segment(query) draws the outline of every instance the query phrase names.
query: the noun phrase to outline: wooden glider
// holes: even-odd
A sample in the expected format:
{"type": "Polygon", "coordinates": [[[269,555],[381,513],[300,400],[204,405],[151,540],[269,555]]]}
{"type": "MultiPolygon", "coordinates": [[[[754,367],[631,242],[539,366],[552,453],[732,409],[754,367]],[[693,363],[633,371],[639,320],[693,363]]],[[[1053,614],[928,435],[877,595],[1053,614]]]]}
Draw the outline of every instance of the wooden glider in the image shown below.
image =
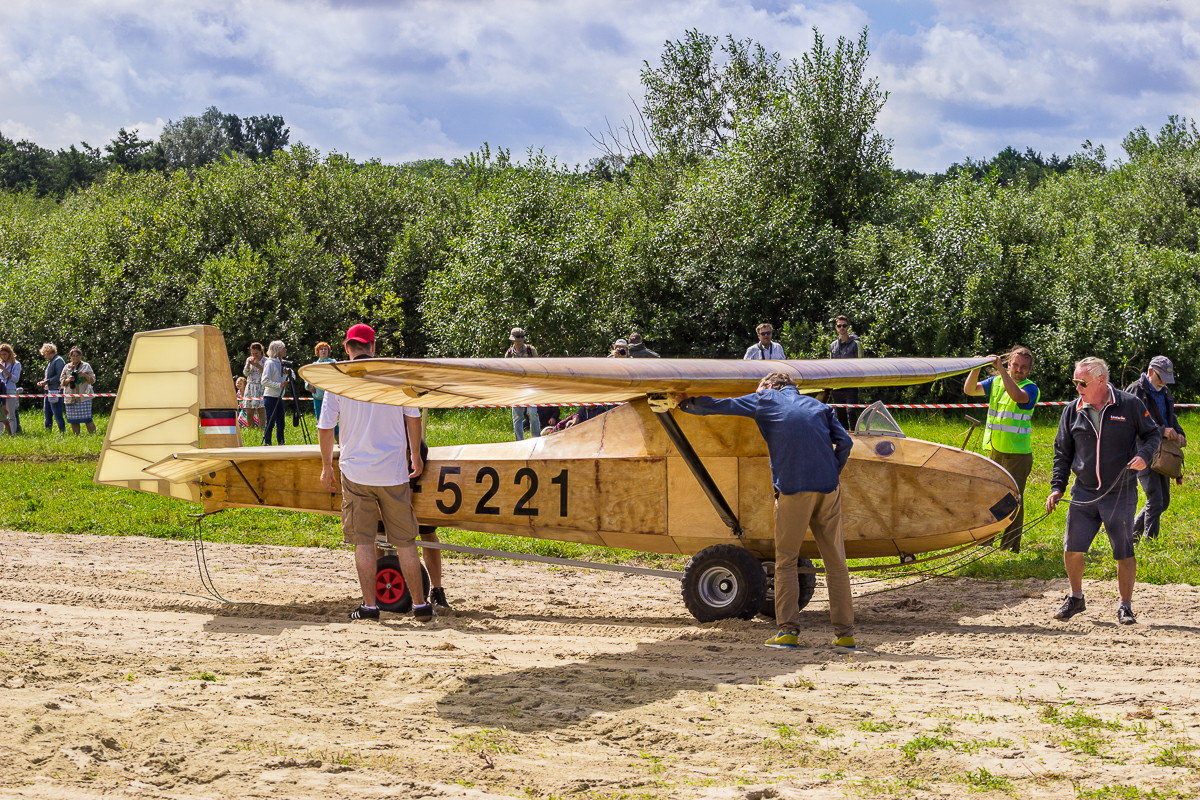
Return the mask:
{"type": "MultiPolygon", "coordinates": [[[[980,358],[757,361],[665,359],[375,359],[305,366],[300,373],[310,383],[353,399],[436,408],[484,404],[630,402],[559,433],[518,442],[431,447],[413,502],[419,521],[426,525],[693,556],[683,577],[685,604],[701,620],[751,616],[769,610],[774,543],[773,494],[766,446],[752,419],[690,415],[649,403],[650,396],[678,392],[727,396],[753,392],[762,376],[773,371],[789,372],[804,390],[931,381],[989,363],[980,358]]],[[[317,446],[241,447],[237,438],[214,440],[236,406],[220,331],[205,325],[135,334],[95,481],[199,501],[207,513],[235,507],[267,507],[338,514],[341,498],[321,485],[317,446]],[[148,392],[150,374],[170,389],[148,392]]],[[[882,407],[863,415],[842,480],[845,548],[849,558],[908,557],[991,539],[1010,523],[1020,502],[1015,483],[1005,470],[979,454],[905,437],[882,407]]],[[[811,598],[815,577],[801,575],[802,599],[811,598]]],[[[810,534],[802,555],[818,555],[810,534]]]]}

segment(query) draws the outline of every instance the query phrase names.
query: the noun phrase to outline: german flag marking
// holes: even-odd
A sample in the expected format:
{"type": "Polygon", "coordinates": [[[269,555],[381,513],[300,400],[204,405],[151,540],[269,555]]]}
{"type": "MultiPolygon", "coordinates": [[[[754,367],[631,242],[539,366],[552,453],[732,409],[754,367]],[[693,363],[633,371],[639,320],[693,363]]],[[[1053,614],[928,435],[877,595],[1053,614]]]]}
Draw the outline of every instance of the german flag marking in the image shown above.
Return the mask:
{"type": "Polygon", "coordinates": [[[199,413],[199,424],[202,432],[210,434],[236,434],[238,431],[236,423],[237,409],[202,409],[199,413]]]}

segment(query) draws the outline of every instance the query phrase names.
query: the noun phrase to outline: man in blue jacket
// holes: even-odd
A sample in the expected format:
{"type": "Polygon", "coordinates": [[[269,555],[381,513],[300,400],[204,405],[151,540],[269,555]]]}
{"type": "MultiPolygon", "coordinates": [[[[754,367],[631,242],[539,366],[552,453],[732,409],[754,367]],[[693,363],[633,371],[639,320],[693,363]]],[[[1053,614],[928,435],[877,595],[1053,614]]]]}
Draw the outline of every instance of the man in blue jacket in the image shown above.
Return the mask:
{"type": "Polygon", "coordinates": [[[1162,435],[1141,400],[1110,385],[1108,365],[1101,359],[1088,357],[1077,362],[1072,380],[1080,398],[1063,409],[1056,438],[1050,496],[1046,499],[1046,511],[1052,511],[1063,496],[1071,471],[1075,476],[1064,541],[1064,566],[1071,589],[1054,618],[1064,621],[1086,609],[1082,587],[1085,556],[1102,523],[1109,538],[1117,569],[1120,600],[1117,615],[1119,624],[1137,623],[1130,605],[1137,573],[1133,547],[1133,525],[1138,493],[1133,476],[1151,462],[1162,435]]]}
{"type": "Polygon", "coordinates": [[[806,529],[812,529],[825,570],[831,621],[836,633],[835,646],[855,648],[853,607],[842,536],[840,474],[848,459],[853,442],[831,408],[809,396],[800,394],[789,375],[777,372],[763,378],[756,393],[730,399],[699,397],[682,400],[680,409],[696,415],[720,414],[753,417],[767,443],[776,498],[775,517],[775,606],[778,634],[766,642],[767,647],[797,648],[800,619],[797,561],[806,529]]]}

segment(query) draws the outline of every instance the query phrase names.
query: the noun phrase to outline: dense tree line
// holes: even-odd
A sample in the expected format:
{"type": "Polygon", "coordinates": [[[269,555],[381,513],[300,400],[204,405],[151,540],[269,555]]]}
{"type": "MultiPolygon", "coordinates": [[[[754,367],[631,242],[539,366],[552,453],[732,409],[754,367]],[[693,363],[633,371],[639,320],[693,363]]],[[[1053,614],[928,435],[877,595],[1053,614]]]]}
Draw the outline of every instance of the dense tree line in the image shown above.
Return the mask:
{"type": "Polygon", "coordinates": [[[289,134],[282,117],[275,115],[240,117],[211,107],[198,117],[190,116],[177,121],[168,121],[158,141],[141,139],[138,132],[122,128],[102,150],[84,142],[55,152],[28,140],[13,141],[0,133],[0,189],[12,192],[30,191],[39,195],[60,197],[91,185],[113,169],[128,171],[163,170],[203,166],[228,155],[239,154],[253,160],[265,159],[288,144],[289,134]]]}
{"type": "MultiPolygon", "coordinates": [[[[0,337],[15,343],[29,363],[39,342],[81,343],[111,388],[133,331],[203,321],[221,326],[236,354],[251,340],[283,339],[298,353],[366,319],[382,331],[381,353],[417,355],[499,355],[512,325],[522,326],[545,355],[604,355],[612,339],[639,329],[663,355],[707,357],[737,355],[759,321],[775,322],[790,356],[823,355],[833,315],[849,314],[872,355],[965,355],[995,351],[1019,342],[1034,348],[1047,398],[1069,396],[1069,364],[1085,354],[1106,357],[1120,381],[1132,379],[1150,356],[1161,353],[1174,359],[1185,397],[1200,384],[1200,136],[1191,121],[1172,117],[1157,133],[1138,128],[1127,137],[1119,160],[1088,144],[1065,159],[1006,150],[992,164],[966,165],[939,176],[903,176],[892,168],[889,143],[874,128],[886,95],[866,73],[866,40],[817,41],[806,57],[786,63],[752,44],[690,32],[643,69],[645,126],[609,141],[609,152],[585,168],[566,167],[535,151],[519,159],[485,147],[459,161],[387,165],[265,143],[282,137],[244,124],[239,138],[213,113],[203,131],[180,125],[176,169],[110,168],[91,186],[54,201],[29,192],[0,194],[0,278],[8,290],[0,314],[0,337]]],[[[918,396],[952,396],[956,387],[915,389],[918,396]]],[[[149,152],[132,141],[121,156],[136,160],[149,152]]]]}

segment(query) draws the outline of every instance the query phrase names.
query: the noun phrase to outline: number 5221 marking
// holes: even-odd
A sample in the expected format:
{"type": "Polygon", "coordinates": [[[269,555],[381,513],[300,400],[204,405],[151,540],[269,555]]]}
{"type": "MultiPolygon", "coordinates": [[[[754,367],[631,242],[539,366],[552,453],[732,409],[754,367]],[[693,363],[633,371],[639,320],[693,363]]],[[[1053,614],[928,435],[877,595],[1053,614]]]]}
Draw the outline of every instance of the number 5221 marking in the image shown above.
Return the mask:
{"type": "MultiPolygon", "coordinates": [[[[436,506],[441,513],[451,515],[459,512],[463,505],[464,495],[460,480],[462,468],[458,466],[441,466],[438,476],[436,506]]],[[[543,513],[540,504],[547,499],[539,496],[539,477],[537,472],[529,467],[523,467],[515,472],[513,483],[525,490],[516,501],[511,515],[537,517],[543,513]]],[[[500,473],[492,466],[482,466],[475,472],[474,483],[484,485],[484,489],[475,506],[473,513],[479,515],[501,515],[502,509],[492,502],[501,485],[500,473]]],[[[548,482],[558,487],[557,516],[568,517],[568,470],[564,469],[548,482]]]]}

